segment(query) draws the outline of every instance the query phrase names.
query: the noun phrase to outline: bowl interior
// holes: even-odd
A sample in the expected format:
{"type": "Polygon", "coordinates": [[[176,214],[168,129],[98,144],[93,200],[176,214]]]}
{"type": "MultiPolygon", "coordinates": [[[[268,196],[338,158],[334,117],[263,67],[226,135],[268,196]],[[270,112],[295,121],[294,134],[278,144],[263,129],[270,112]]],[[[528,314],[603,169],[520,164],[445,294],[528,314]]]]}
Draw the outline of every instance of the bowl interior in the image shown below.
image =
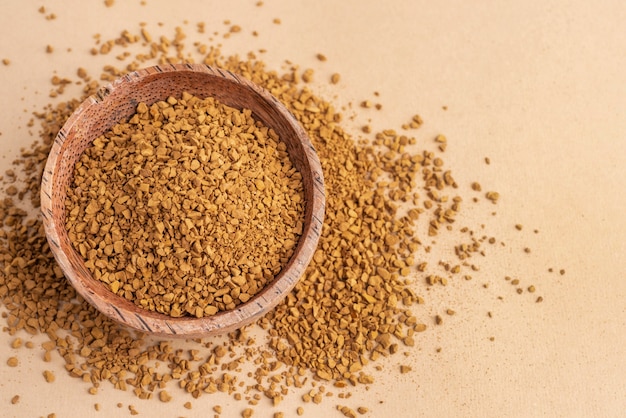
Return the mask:
{"type": "Polygon", "coordinates": [[[131,73],[105,87],[84,102],[67,121],[55,140],[44,171],[41,192],[41,206],[47,238],[55,258],[74,287],[85,299],[103,313],[119,322],[147,333],[172,336],[199,337],[232,331],[256,320],[278,304],[296,284],[313,255],[321,232],[325,203],[322,171],[317,155],[305,132],[291,113],[272,95],[238,75],[217,68],[199,64],[174,64],[152,67],[131,73]],[[257,120],[274,129],[286,145],[291,161],[302,175],[305,199],[305,216],[303,233],[291,259],[274,280],[255,296],[235,309],[204,318],[181,317],[175,318],[159,313],[145,310],[113,293],[102,283],[94,279],[85,266],[83,258],[74,250],[65,228],[65,202],[67,189],[71,183],[75,164],[90,143],[121,120],[134,114],[138,103],[143,102],[149,105],[171,96],[180,97],[183,91],[199,97],[213,97],[230,107],[250,109],[257,120]]]}

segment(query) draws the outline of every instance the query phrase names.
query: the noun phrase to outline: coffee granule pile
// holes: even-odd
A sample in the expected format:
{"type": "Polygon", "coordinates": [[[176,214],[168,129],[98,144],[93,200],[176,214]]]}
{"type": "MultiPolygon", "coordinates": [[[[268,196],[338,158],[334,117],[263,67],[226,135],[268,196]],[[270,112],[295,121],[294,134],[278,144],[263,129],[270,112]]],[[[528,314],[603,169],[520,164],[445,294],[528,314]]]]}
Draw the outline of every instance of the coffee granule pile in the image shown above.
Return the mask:
{"type": "MultiPolygon", "coordinates": [[[[470,258],[498,242],[467,227],[456,229],[466,241],[451,249],[453,260],[430,265],[426,260],[434,245],[432,237],[454,230],[456,217],[462,208],[464,191],[454,178],[441,157],[449,142],[442,136],[418,140],[413,134],[425,122],[416,114],[403,130],[386,129],[363,138],[344,127],[344,115],[306,85],[314,79],[311,70],[304,75],[293,63],[282,73],[269,69],[256,55],[223,57],[218,49],[196,42],[192,51],[185,50],[185,32],[177,27],[173,37],[149,35],[143,25],[134,32],[125,29],[118,38],[104,41],[98,35],[93,54],[118,53],[115,64],[127,60],[122,69],[108,64],[99,78],[106,81],[142,67],[160,63],[201,62],[240,74],[269,91],[287,106],[306,130],[320,158],[326,185],[327,204],[324,224],[317,251],[304,276],[285,300],[257,323],[219,339],[188,341],[182,350],[175,342],[150,338],[120,326],[88,305],[65,280],[49,249],[39,214],[39,185],[45,162],[57,132],[86,96],[95,92],[100,84],[83,67],[76,70],[84,95],[51,105],[36,115],[41,127],[38,141],[23,149],[4,179],[4,195],[0,202],[0,297],[6,310],[4,330],[11,335],[45,334],[43,361],[62,360],[68,374],[84,381],[93,396],[103,384],[133,392],[138,398],[166,402],[188,393],[193,398],[221,391],[246,404],[239,412],[252,417],[254,406],[264,401],[274,406],[276,417],[302,415],[304,410],[281,412],[281,401],[288,396],[300,396],[304,404],[333,400],[339,413],[349,417],[368,413],[366,406],[348,405],[353,386],[373,384],[373,369],[383,369],[383,358],[411,351],[436,318],[414,308],[425,301],[421,294],[430,286],[443,285],[456,278],[471,279],[480,267],[470,258]],[[244,365],[252,365],[251,373],[241,372],[244,365]]],[[[266,213],[274,214],[268,195],[288,196],[283,188],[300,182],[296,172],[289,168],[279,141],[269,131],[256,136],[252,149],[236,141],[228,151],[193,134],[162,138],[128,141],[129,131],[117,128],[95,142],[91,152],[77,166],[68,224],[74,244],[97,276],[118,293],[148,308],[181,315],[206,315],[253,294],[237,278],[252,274],[259,283],[274,274],[290,253],[280,253],[275,260],[265,259],[262,271],[256,271],[237,255],[229,265],[212,240],[249,228],[258,234],[259,220],[251,215],[253,203],[245,214],[230,193],[196,174],[216,161],[230,162],[231,167],[254,152],[272,158],[277,177],[270,181],[267,167],[245,168],[256,175],[248,179],[243,171],[233,171],[232,186],[250,196],[249,202],[263,202],[266,213]],[[194,288],[196,303],[205,303],[201,312],[177,300],[177,292],[187,292],[196,268],[209,270],[220,289],[220,279],[228,285],[230,299],[194,288]],[[143,248],[129,249],[124,234],[148,234],[143,248]],[[207,221],[205,213],[215,213],[216,198],[232,209],[220,219],[207,221]],[[169,219],[161,208],[168,199],[181,205],[176,216],[169,219]],[[169,264],[187,275],[180,281],[166,273],[169,264]],[[138,168],[131,160],[138,157],[151,166],[138,168]],[[216,233],[200,233],[201,229],[216,228],[216,233]],[[177,248],[164,244],[169,241],[179,243],[177,248]],[[189,181],[191,189],[177,181],[189,181]],[[170,185],[163,180],[177,177],[170,185]]],[[[138,105],[138,115],[123,123],[146,129],[145,118],[167,118],[167,112],[194,112],[181,103],[200,100],[186,96],[152,107],[138,105]]],[[[281,227],[288,235],[275,242],[296,241],[301,227],[302,198],[300,191],[285,199],[277,214],[289,214],[281,227]]],[[[403,357],[395,368],[400,373],[411,373],[403,357]]],[[[218,116],[219,125],[238,118],[222,108],[228,116],[218,116]]],[[[244,111],[247,129],[264,129],[248,119],[244,111]]],[[[487,199],[497,205],[499,194],[491,191],[487,199]]],[[[329,77],[329,86],[341,81],[338,74],[329,77]]],[[[223,408],[216,404],[212,409],[218,417],[223,408]]],[[[54,95],[67,94],[55,84],[54,95]]],[[[131,415],[140,412],[130,404],[131,415]]],[[[12,363],[19,367],[19,354],[12,363]]]]}
{"type": "Polygon", "coordinates": [[[230,310],[247,301],[277,275],[293,254],[303,228],[304,198],[301,174],[292,166],[285,145],[273,130],[253,119],[250,110],[240,111],[222,104],[212,98],[202,99],[183,92],[181,99],[172,97],[149,106],[140,102],[134,116],[114,126],[87,148],[76,165],[66,200],[66,226],[71,242],[86,261],[86,266],[96,279],[106,283],[112,291],[143,308],[176,317],[184,315],[198,317],[214,315],[219,311],[230,310]]]}

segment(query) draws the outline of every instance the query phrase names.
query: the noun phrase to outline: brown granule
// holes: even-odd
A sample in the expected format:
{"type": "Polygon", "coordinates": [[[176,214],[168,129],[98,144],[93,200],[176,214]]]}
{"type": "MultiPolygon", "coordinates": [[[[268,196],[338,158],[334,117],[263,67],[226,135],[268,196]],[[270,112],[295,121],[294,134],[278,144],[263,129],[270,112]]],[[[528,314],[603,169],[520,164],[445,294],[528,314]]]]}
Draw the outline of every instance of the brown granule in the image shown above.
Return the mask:
{"type": "Polygon", "coordinates": [[[352,409],[346,406],[337,405],[337,409],[346,417],[351,418],[357,418],[357,416],[356,412],[352,409]]]}
{"type": "Polygon", "coordinates": [[[485,194],[485,197],[493,203],[497,203],[497,202],[500,197],[499,193],[494,191],[490,191],[485,194]]]}
{"type": "Polygon", "coordinates": [[[53,383],[55,380],[55,376],[53,372],[48,370],[45,370],[43,373],[44,379],[45,377],[46,382],[51,383],[53,383]]]}
{"type": "Polygon", "coordinates": [[[306,69],[302,74],[302,79],[305,83],[309,83],[313,81],[314,70],[312,69],[306,69]]]}
{"type": "Polygon", "coordinates": [[[172,397],[167,391],[163,390],[159,392],[159,400],[162,402],[170,402],[172,399],[172,397]]]}

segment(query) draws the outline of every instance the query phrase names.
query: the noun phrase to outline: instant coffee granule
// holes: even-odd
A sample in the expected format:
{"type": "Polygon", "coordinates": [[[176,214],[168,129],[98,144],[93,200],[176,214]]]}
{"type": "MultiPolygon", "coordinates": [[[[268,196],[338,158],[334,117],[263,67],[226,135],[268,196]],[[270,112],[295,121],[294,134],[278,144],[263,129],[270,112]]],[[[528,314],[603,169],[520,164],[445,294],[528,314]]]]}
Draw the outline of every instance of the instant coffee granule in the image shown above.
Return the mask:
{"type": "MultiPolygon", "coordinates": [[[[40,140],[22,150],[14,169],[5,173],[3,184],[16,187],[15,193],[0,200],[0,297],[7,311],[5,331],[12,335],[45,333],[49,341],[42,345],[49,360],[53,351],[62,359],[69,375],[83,380],[95,392],[105,382],[120,390],[130,390],[141,400],[173,396],[168,386],[177,386],[195,398],[215,392],[227,393],[253,407],[266,397],[277,409],[284,398],[294,393],[316,402],[333,395],[344,401],[351,397],[347,387],[372,384],[371,363],[414,346],[433,318],[419,318],[411,307],[425,301],[416,291],[443,281],[426,282],[427,275],[451,279],[479,271],[478,265],[468,261],[490,240],[467,227],[458,230],[469,237],[469,244],[458,244],[459,263],[429,264],[421,258],[434,247],[421,241],[419,236],[433,236],[451,231],[462,204],[461,188],[436,152],[429,149],[445,143],[434,138],[425,142],[388,128],[372,135],[372,140],[362,140],[342,127],[343,115],[304,84],[297,66],[292,65],[282,74],[268,69],[255,55],[222,57],[218,49],[196,42],[192,60],[234,71],[267,89],[292,111],[306,130],[319,155],[327,189],[326,215],[318,249],[307,271],[284,302],[257,323],[265,332],[267,341],[258,341],[248,336],[249,327],[229,334],[224,340],[188,342],[190,348],[180,349],[171,341],[158,341],[122,327],[88,305],[65,280],[49,249],[40,217],[32,214],[39,206],[39,183],[46,159],[56,133],[85,97],[75,98],[49,107],[37,115],[41,124],[40,140]],[[239,373],[243,364],[253,364],[253,373],[239,373]]],[[[95,50],[98,55],[125,48],[144,48],[122,69],[106,65],[100,79],[109,81],[125,72],[156,63],[191,61],[193,54],[185,52],[185,33],[178,27],[172,40],[165,36],[147,38],[139,29],[137,35],[125,30],[118,39],[98,42],[109,47],[95,50]]],[[[95,93],[99,83],[80,67],[77,72],[86,95],[95,93]]],[[[355,415],[353,408],[341,404],[339,411],[355,415]]]]}
{"type": "Polygon", "coordinates": [[[301,174],[293,167],[284,144],[273,130],[254,120],[249,109],[241,111],[224,105],[212,98],[201,99],[184,92],[179,99],[172,97],[149,106],[139,102],[135,115],[113,127],[87,148],[76,165],[66,200],[66,226],[71,243],[86,261],[85,265],[95,278],[107,284],[111,291],[145,309],[166,314],[173,317],[188,316],[201,317],[232,309],[250,299],[277,275],[292,256],[303,229],[304,209],[304,194],[301,174]]]}

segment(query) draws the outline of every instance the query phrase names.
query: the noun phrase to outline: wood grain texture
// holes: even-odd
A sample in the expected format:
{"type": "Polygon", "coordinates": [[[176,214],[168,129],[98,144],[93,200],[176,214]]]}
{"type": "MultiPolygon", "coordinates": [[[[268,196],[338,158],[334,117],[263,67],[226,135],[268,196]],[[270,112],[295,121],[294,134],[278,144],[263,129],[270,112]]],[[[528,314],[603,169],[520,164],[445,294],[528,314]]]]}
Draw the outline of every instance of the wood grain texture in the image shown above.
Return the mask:
{"type": "Polygon", "coordinates": [[[153,67],[130,73],[101,89],[81,105],[68,120],[56,137],[43,174],[41,189],[41,209],[47,238],[56,260],[75,289],[91,304],[107,316],[125,325],[149,334],[189,338],[204,337],[232,331],[255,321],[277,305],[293,288],[306,269],[316,249],[323,223],[325,205],[324,182],[320,162],[306,133],[293,115],[271,94],[237,74],[202,64],[173,64],[153,67]],[[121,120],[134,114],[138,103],[143,102],[149,105],[170,96],[179,97],[184,91],[200,97],[213,97],[227,105],[239,109],[246,108],[251,110],[255,118],[274,129],[285,144],[292,162],[302,175],[305,195],[305,225],[303,234],[291,259],[274,280],[255,296],[235,309],[204,318],[183,317],[175,318],[159,313],[145,310],[113,293],[102,283],[93,278],[82,258],[72,246],[65,228],[65,201],[67,189],[71,183],[75,163],[90,143],[121,120]]]}

